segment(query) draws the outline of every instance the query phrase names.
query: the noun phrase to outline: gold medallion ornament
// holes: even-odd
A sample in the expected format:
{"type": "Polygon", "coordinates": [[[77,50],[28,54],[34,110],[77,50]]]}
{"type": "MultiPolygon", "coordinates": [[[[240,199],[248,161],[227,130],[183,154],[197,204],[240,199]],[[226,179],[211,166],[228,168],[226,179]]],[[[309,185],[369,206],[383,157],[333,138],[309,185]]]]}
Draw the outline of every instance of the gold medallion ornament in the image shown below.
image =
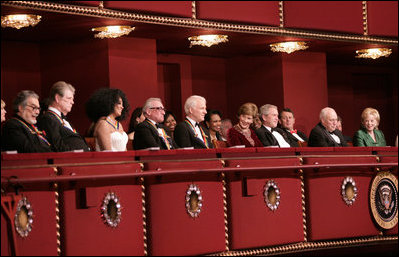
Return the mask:
{"type": "Polygon", "coordinates": [[[30,203],[25,196],[18,203],[15,214],[14,219],[15,228],[17,232],[21,237],[25,238],[28,236],[32,229],[33,219],[33,211],[30,203]]]}
{"type": "Polygon", "coordinates": [[[396,177],[392,174],[388,172],[379,172],[373,180],[370,191],[370,207],[374,218],[376,222],[381,228],[386,229],[390,229],[394,227],[398,222],[398,182],[396,177]]]}
{"type": "Polygon", "coordinates": [[[350,206],[350,205],[354,204],[355,201],[357,197],[358,191],[356,184],[353,178],[351,177],[346,177],[343,181],[341,187],[341,194],[343,199],[346,204],[350,206]]]}
{"type": "Polygon", "coordinates": [[[185,200],[186,204],[186,209],[189,215],[193,218],[197,218],[199,215],[201,211],[202,207],[202,200],[203,200],[201,192],[198,186],[194,184],[191,184],[186,192],[186,196],[185,200]]]}
{"type": "Polygon", "coordinates": [[[273,211],[277,210],[277,209],[280,204],[280,190],[277,185],[273,180],[271,180],[266,183],[264,193],[264,199],[269,209],[273,211]]]}
{"type": "Polygon", "coordinates": [[[101,209],[101,216],[105,224],[113,228],[116,228],[119,224],[121,220],[121,211],[122,207],[120,201],[118,197],[115,193],[111,192],[107,193],[103,201],[103,203],[101,209]]]}

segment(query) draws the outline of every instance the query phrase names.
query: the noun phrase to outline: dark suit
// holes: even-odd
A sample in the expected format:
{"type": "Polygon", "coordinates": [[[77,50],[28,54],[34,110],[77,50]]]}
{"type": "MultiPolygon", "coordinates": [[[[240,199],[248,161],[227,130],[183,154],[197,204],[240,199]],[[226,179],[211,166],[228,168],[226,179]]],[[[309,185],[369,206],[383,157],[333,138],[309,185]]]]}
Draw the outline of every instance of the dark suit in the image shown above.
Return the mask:
{"type": "MultiPolygon", "coordinates": [[[[179,147],[183,148],[186,147],[193,147],[196,149],[202,149],[207,148],[204,142],[200,139],[196,137],[195,138],[195,133],[190,125],[185,121],[183,121],[176,126],[174,133],[174,137],[175,141],[179,147]]],[[[207,143],[209,148],[213,148],[213,144],[212,144],[208,130],[207,130],[200,125],[206,136],[205,139],[207,143]]]]}
{"type": "Polygon", "coordinates": [[[340,144],[336,143],[336,142],[331,135],[321,123],[318,123],[312,130],[309,137],[308,146],[311,147],[311,146],[316,147],[330,147],[347,146],[347,143],[344,138],[341,132],[337,129],[334,131],[332,133],[339,137],[341,143],[340,144]]]}
{"type": "Polygon", "coordinates": [[[38,136],[32,126],[32,125],[23,120],[22,118],[16,115],[15,117],[7,121],[4,125],[2,129],[2,133],[1,146],[2,151],[16,151],[19,153],[48,152],[51,152],[51,146],[38,136]]]}
{"type": "Polygon", "coordinates": [[[38,119],[38,124],[39,128],[45,131],[48,139],[52,146],[53,151],[58,152],[63,152],[67,151],[80,150],[89,151],[89,148],[86,143],[83,137],[79,134],[64,126],[60,117],[51,112],[46,112],[38,119]]]}
{"type": "MultiPolygon", "coordinates": [[[[136,150],[144,149],[152,147],[160,147],[160,149],[168,149],[166,144],[163,138],[160,137],[157,128],[152,125],[149,120],[145,120],[145,121],[138,124],[135,130],[135,134],[133,142],[133,148],[136,150]]],[[[167,139],[171,147],[171,149],[173,149],[177,148],[177,146],[173,139],[169,137],[167,139]]],[[[159,127],[162,128],[166,131],[164,127],[164,126],[159,124],[159,127]]]]}
{"type": "MultiPolygon", "coordinates": [[[[297,147],[299,146],[298,142],[299,140],[291,133],[287,129],[281,128],[282,131],[288,139],[291,146],[297,147]]],[[[297,135],[302,138],[306,143],[308,140],[307,136],[302,132],[301,131],[297,131],[297,135]]]]}
{"type": "MultiPolygon", "coordinates": [[[[279,146],[279,144],[277,140],[274,136],[271,131],[268,130],[265,126],[261,126],[260,128],[256,130],[256,133],[259,139],[265,147],[266,146],[279,146]]],[[[272,129],[274,130],[281,134],[284,139],[291,147],[295,147],[299,145],[295,142],[288,139],[287,136],[281,128],[280,128],[277,127],[272,129]]]]}

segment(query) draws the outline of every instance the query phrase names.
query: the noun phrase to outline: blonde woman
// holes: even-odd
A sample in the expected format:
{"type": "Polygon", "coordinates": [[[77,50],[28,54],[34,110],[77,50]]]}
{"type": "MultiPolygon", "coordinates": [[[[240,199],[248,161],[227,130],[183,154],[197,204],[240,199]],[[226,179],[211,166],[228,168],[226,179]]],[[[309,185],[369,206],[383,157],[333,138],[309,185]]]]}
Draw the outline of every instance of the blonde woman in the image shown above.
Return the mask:
{"type": "Polygon", "coordinates": [[[380,116],[377,110],[373,108],[366,108],[361,115],[361,129],[356,132],[353,139],[353,146],[386,146],[386,141],[384,135],[382,131],[378,129],[378,127],[380,120],[380,116]]]}
{"type": "Polygon", "coordinates": [[[6,106],[4,101],[1,99],[1,122],[2,124],[5,120],[5,116],[7,112],[6,113],[5,106],[6,106]]]}

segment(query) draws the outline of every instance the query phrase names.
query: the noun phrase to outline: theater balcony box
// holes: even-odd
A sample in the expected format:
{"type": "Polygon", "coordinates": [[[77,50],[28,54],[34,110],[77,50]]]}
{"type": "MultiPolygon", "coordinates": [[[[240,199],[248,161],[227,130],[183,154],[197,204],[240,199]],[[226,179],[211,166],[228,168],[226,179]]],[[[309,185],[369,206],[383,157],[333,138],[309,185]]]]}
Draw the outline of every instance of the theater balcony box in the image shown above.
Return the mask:
{"type": "Polygon", "coordinates": [[[300,242],[304,241],[303,218],[302,213],[301,180],[296,167],[300,165],[300,160],[295,156],[275,156],[270,158],[237,159],[226,160],[226,168],[237,168],[237,172],[230,172],[227,177],[228,193],[229,219],[229,229],[231,236],[231,249],[239,249],[263,247],[267,246],[300,242]]]}
{"type": "Polygon", "coordinates": [[[198,255],[225,251],[225,237],[223,191],[223,185],[221,180],[222,164],[220,160],[199,161],[181,160],[179,161],[156,161],[144,163],[144,171],[157,171],[158,175],[146,178],[146,182],[148,221],[149,255],[198,255]],[[207,172],[208,168],[217,172],[207,172]]]}
{"type": "Polygon", "coordinates": [[[110,164],[99,165],[67,166],[60,167],[62,177],[72,177],[69,182],[62,183],[63,204],[64,248],[64,255],[144,255],[143,217],[142,206],[142,191],[140,183],[136,178],[128,178],[129,174],[140,172],[141,168],[138,163],[122,164],[110,164]]]}
{"type": "MultiPolygon", "coordinates": [[[[375,173],[375,169],[372,165],[377,163],[377,159],[371,155],[357,156],[355,151],[345,155],[321,156],[311,156],[303,158],[305,164],[320,166],[320,168],[309,169],[305,170],[305,182],[307,222],[308,236],[309,240],[322,240],[368,236],[377,236],[380,232],[374,224],[370,214],[369,201],[369,195],[370,185],[375,173]]],[[[359,149],[361,152],[365,149],[359,149]]]]}
{"type": "Polygon", "coordinates": [[[40,177],[55,177],[54,168],[35,168],[7,169],[2,167],[1,171],[2,179],[2,201],[1,224],[1,252],[2,256],[13,255],[34,255],[53,256],[57,255],[56,213],[55,188],[47,181],[40,182],[40,177]],[[27,183],[21,184],[11,182],[16,179],[39,180],[35,183],[27,183]],[[3,180],[7,180],[10,182],[3,185],[3,180]]]}

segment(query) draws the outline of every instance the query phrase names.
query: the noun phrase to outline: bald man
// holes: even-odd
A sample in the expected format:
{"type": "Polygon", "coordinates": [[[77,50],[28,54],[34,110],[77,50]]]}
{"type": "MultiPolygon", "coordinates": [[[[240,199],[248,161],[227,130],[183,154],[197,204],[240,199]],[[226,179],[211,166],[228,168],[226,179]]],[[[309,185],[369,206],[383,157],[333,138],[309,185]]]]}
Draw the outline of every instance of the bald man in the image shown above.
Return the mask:
{"type": "Polygon", "coordinates": [[[317,147],[334,147],[347,146],[347,143],[344,138],[341,132],[337,128],[337,115],[334,109],[329,107],[325,107],[327,108],[322,109],[320,113],[320,121],[312,130],[309,137],[308,146],[317,147]]]}

